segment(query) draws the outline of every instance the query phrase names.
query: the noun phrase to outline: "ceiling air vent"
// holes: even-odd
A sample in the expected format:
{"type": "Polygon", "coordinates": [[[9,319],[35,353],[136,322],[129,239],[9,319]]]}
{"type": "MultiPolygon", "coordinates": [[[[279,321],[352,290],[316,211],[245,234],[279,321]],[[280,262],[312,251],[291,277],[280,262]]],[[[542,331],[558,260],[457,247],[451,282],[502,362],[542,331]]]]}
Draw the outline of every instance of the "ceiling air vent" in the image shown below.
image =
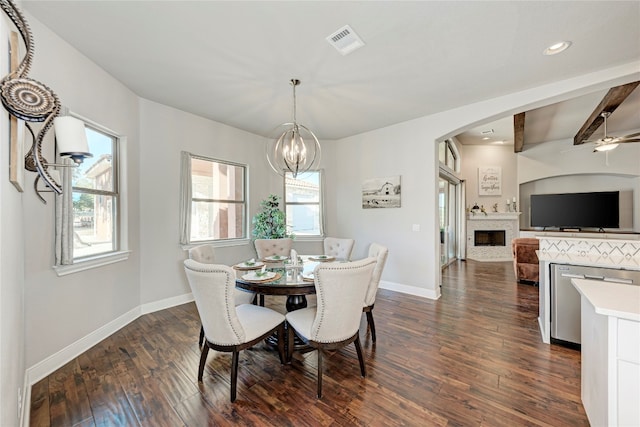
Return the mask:
{"type": "Polygon", "coordinates": [[[326,38],[327,41],[343,55],[346,55],[361,47],[365,44],[349,25],[345,25],[326,38]]]}

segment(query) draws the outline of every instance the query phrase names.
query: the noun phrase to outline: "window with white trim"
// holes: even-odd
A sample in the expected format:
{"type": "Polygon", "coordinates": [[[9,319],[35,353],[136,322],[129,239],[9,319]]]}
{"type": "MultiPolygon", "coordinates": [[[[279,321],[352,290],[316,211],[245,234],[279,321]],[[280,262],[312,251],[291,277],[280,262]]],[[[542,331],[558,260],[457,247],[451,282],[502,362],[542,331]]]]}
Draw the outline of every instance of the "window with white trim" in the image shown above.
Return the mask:
{"type": "Polygon", "coordinates": [[[308,171],[294,179],[291,173],[286,173],[284,180],[285,182],[285,195],[284,199],[286,222],[288,230],[298,237],[318,237],[323,236],[323,208],[322,185],[322,175],[321,171],[308,171]]]}
{"type": "Polygon", "coordinates": [[[247,204],[246,195],[247,169],[246,165],[229,162],[183,152],[182,167],[182,210],[181,215],[182,227],[181,244],[200,243],[210,241],[221,241],[247,238],[247,204]]]}
{"type": "Polygon", "coordinates": [[[118,138],[114,135],[89,125],[85,125],[89,149],[93,156],[85,159],[78,167],[72,169],[72,200],[73,222],[73,261],[84,258],[119,251],[119,202],[120,198],[118,176],[118,138]]]}

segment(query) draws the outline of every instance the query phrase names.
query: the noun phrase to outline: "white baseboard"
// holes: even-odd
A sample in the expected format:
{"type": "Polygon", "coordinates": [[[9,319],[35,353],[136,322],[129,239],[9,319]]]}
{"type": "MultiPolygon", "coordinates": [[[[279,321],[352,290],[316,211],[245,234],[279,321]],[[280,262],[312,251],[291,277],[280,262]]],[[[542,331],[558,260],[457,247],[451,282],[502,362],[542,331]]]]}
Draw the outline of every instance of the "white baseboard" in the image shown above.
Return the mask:
{"type": "Polygon", "coordinates": [[[187,293],[189,294],[185,294],[149,303],[142,304],[140,307],[141,315],[142,315],[162,310],[179,305],[194,301],[192,293],[187,293]]]}
{"type": "Polygon", "coordinates": [[[140,305],[73,343],[27,369],[26,373],[29,387],[67,363],[93,346],[119,330],[140,316],[140,305]]]}
{"type": "Polygon", "coordinates": [[[25,382],[28,388],[87,350],[133,321],[142,315],[161,310],[193,301],[193,297],[191,293],[181,295],[154,302],[143,304],[133,309],[87,335],[54,354],[39,362],[27,369],[25,373],[25,382]]]}
{"type": "Polygon", "coordinates": [[[440,293],[435,290],[433,290],[400,284],[386,281],[381,281],[379,286],[380,288],[398,292],[430,299],[435,300],[439,299],[440,293]]]}
{"type": "Polygon", "coordinates": [[[467,256],[467,259],[479,262],[512,262],[513,260],[513,258],[512,257],[504,258],[498,258],[484,259],[480,259],[474,258],[467,256]]]}

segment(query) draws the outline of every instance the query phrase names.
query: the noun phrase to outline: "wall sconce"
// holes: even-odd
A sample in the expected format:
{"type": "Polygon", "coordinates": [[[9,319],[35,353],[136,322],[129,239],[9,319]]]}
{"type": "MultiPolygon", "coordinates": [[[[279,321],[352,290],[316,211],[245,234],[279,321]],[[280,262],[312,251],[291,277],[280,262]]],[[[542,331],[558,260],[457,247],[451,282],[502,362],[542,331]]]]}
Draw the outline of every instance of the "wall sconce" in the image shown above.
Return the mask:
{"type": "MultiPolygon", "coordinates": [[[[62,194],[59,176],[48,169],[49,166],[59,166],[47,162],[42,153],[42,145],[44,137],[54,123],[61,110],[61,105],[58,97],[52,90],[45,85],[33,79],[27,77],[34,56],[33,37],[24,16],[11,0],[0,0],[0,6],[17,28],[24,42],[26,49],[26,54],[16,69],[0,80],[0,97],[3,105],[8,112],[17,118],[26,121],[25,126],[31,135],[33,140],[32,146],[25,157],[25,169],[38,174],[34,182],[34,188],[39,198],[46,203],[41,196],[37,186],[38,180],[42,179],[47,187],[57,194],[62,194]],[[43,122],[36,137],[30,124],[32,122],[43,122]]],[[[89,155],[88,148],[83,148],[79,151],[64,152],[73,158],[76,163],[81,162],[83,158],[89,155]]],[[[83,140],[86,147],[86,134],[83,140]]]]}

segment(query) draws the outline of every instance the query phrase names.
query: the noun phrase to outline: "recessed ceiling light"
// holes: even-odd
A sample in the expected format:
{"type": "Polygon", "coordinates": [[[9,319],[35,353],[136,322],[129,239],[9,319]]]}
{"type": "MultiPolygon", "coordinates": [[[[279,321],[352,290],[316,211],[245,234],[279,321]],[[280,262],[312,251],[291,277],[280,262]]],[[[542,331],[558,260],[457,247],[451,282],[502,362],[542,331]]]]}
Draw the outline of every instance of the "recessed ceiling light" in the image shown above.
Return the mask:
{"type": "Polygon", "coordinates": [[[570,47],[572,43],[571,41],[563,41],[554,44],[546,48],[543,52],[543,54],[548,56],[550,55],[554,55],[560,53],[564,51],[570,47]]]}
{"type": "Polygon", "coordinates": [[[482,140],[488,140],[491,138],[487,137],[483,137],[482,140]]]}

